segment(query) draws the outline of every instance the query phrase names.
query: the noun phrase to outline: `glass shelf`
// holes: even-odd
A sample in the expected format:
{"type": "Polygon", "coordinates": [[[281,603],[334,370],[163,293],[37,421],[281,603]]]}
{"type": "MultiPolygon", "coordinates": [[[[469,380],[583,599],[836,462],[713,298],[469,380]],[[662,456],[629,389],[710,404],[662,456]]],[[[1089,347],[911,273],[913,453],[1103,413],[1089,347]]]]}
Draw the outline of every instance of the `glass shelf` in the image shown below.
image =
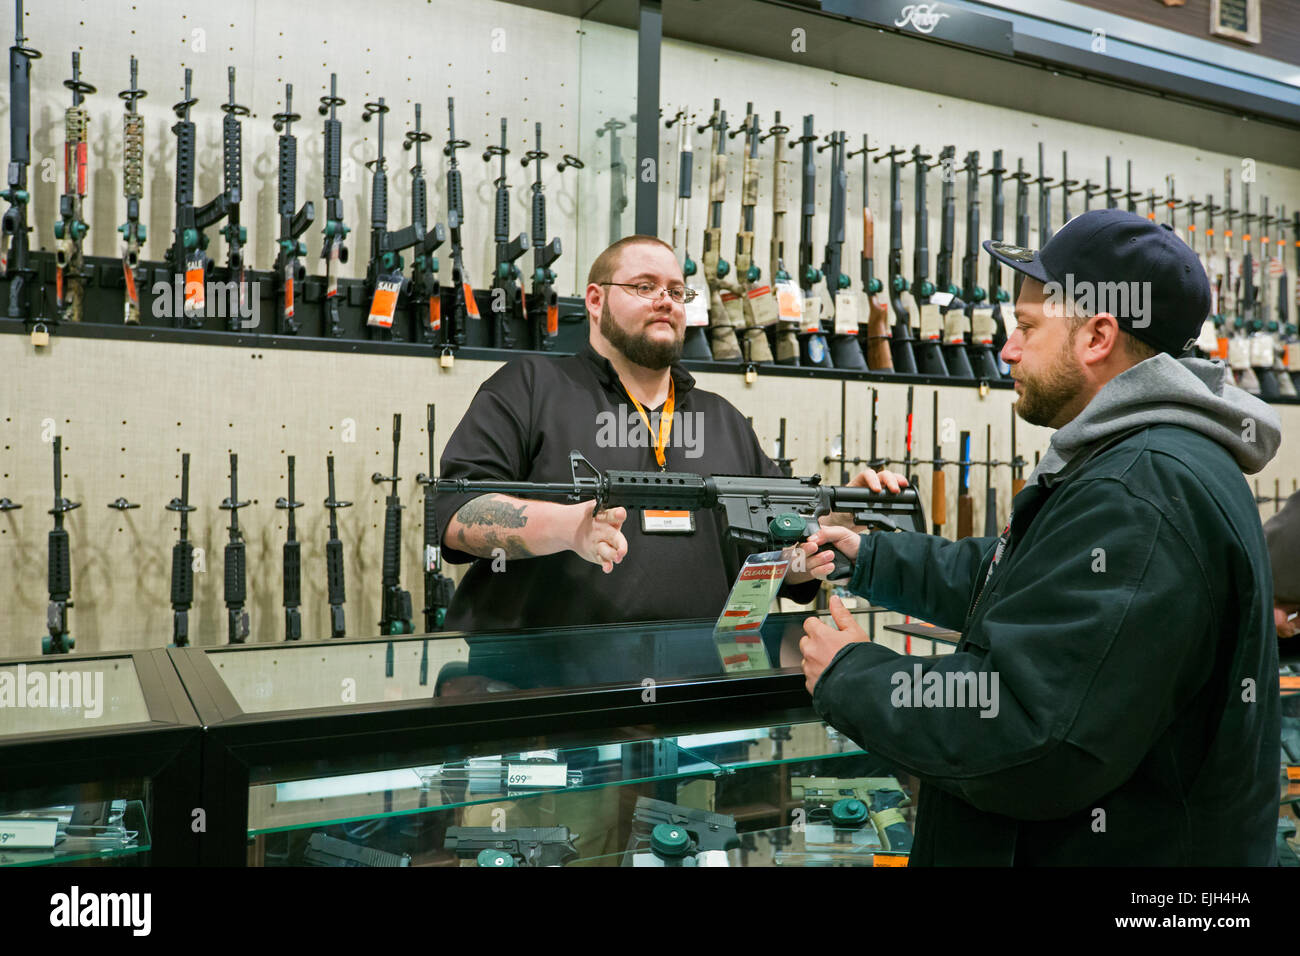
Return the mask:
{"type": "Polygon", "coordinates": [[[133,660],[129,657],[43,661],[0,665],[0,737],[30,734],[93,730],[122,725],[149,722],[150,713],[133,660]]]}
{"type": "Polygon", "coordinates": [[[151,843],[143,801],[116,800],[111,802],[106,823],[99,825],[74,825],[71,821],[76,808],[71,805],[47,807],[6,814],[0,819],[0,829],[7,823],[52,823],[56,842],[53,847],[29,848],[0,847],[0,866],[25,866],[58,865],[81,861],[104,862],[128,857],[150,851],[151,843]]]}

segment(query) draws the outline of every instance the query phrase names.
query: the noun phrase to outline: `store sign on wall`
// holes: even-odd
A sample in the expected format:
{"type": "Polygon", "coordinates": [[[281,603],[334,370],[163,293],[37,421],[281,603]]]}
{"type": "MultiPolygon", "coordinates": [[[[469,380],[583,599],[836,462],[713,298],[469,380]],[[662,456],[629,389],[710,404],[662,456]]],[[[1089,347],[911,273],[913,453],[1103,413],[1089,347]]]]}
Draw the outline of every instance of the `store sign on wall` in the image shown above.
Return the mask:
{"type": "Polygon", "coordinates": [[[1009,21],[967,11],[942,2],[905,2],[901,0],[822,0],[822,13],[845,17],[873,25],[941,40],[955,44],[1007,56],[1014,56],[1013,31],[1009,21]]]}
{"type": "Polygon", "coordinates": [[[1261,7],[1260,0],[1212,0],[1210,32],[1215,35],[1228,37],[1254,44],[1261,43],[1261,7]]]}

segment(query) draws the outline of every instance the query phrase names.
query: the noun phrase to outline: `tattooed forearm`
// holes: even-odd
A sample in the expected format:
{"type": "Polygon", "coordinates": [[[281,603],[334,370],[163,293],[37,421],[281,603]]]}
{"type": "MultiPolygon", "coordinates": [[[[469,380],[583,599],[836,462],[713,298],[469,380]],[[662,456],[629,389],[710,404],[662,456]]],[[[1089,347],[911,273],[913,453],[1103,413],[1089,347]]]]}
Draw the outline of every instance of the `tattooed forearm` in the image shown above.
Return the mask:
{"type": "Polygon", "coordinates": [[[529,541],[529,537],[535,538],[541,527],[536,521],[530,526],[526,510],[531,507],[546,507],[545,503],[525,502],[509,499],[496,495],[488,495],[468,501],[456,514],[449,526],[449,537],[453,539],[460,550],[484,558],[495,557],[494,552],[504,551],[506,558],[528,558],[547,552],[529,541]]]}
{"type": "Polygon", "coordinates": [[[516,506],[495,496],[489,495],[472,500],[460,509],[457,516],[464,526],[479,525],[494,526],[504,528],[523,528],[528,522],[524,506],[516,506]]]}

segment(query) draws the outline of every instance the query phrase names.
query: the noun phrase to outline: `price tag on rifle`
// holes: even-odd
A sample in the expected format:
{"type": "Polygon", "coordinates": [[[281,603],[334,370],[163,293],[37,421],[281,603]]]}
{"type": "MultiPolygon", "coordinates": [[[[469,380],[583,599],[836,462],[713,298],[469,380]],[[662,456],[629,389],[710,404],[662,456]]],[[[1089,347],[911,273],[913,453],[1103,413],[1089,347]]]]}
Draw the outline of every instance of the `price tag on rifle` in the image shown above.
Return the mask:
{"type": "Polygon", "coordinates": [[[402,276],[381,278],[378,282],[367,319],[367,326],[391,329],[402,284],[402,276]]]}
{"type": "Polygon", "coordinates": [[[746,558],[721,614],[715,625],[713,637],[724,671],[730,673],[771,669],[771,662],[761,638],[761,627],[785,578],[790,562],[781,551],[752,554],[746,558]]]}
{"type": "Polygon", "coordinates": [[[1228,365],[1235,371],[1244,371],[1250,367],[1250,346],[1244,336],[1233,334],[1228,341],[1228,365]]]}
{"type": "Polygon", "coordinates": [[[462,288],[465,304],[466,312],[469,318],[481,321],[481,317],[471,284],[467,282],[462,282],[462,288]]]}
{"type": "Polygon", "coordinates": [[[976,306],[971,315],[971,344],[989,346],[993,345],[996,326],[992,307],[984,307],[976,306]]]}
{"type": "Polygon", "coordinates": [[[294,275],[294,262],[290,261],[283,269],[283,306],[285,321],[293,319],[295,308],[294,275]]]}
{"type": "Polygon", "coordinates": [[[837,290],[835,298],[834,321],[834,333],[845,335],[858,335],[862,301],[862,294],[854,290],[837,290]]]}
{"type": "Polygon", "coordinates": [[[123,302],[124,312],[124,324],[139,324],[139,295],[133,271],[124,255],[123,262],[123,268],[125,288],[125,294],[123,302]]]}
{"type": "Polygon", "coordinates": [[[750,288],[746,293],[756,326],[766,327],[776,323],[779,317],[777,301],[772,289],[769,285],[764,284],[750,288]]]}
{"type": "Polygon", "coordinates": [[[428,305],[428,320],[430,332],[439,333],[441,329],[441,298],[439,290],[436,287],[431,293],[428,305]]]}
{"type": "Polygon", "coordinates": [[[806,333],[817,333],[823,331],[821,325],[821,316],[823,303],[820,296],[815,292],[803,297],[802,308],[801,330],[806,333]]]}
{"type": "Polygon", "coordinates": [[[923,341],[939,342],[942,336],[943,326],[943,320],[939,306],[933,302],[919,306],[920,314],[920,333],[919,338],[923,341]]]}
{"type": "Polygon", "coordinates": [[[745,324],[743,312],[743,304],[739,294],[727,291],[720,291],[720,298],[729,324],[736,328],[743,328],[745,324]]]}
{"type": "Polygon", "coordinates": [[[1248,337],[1250,360],[1250,365],[1257,368],[1271,368],[1274,363],[1274,349],[1272,335],[1265,333],[1259,333],[1248,337]]]}
{"type": "Polygon", "coordinates": [[[563,763],[509,763],[507,771],[507,785],[509,789],[532,788],[562,788],[567,786],[567,765],[563,763]]]}
{"type": "Polygon", "coordinates": [[[430,573],[441,570],[440,555],[440,550],[438,546],[430,545],[426,545],[424,549],[424,572],[430,573]]]}
{"type": "Polygon", "coordinates": [[[687,280],[687,288],[697,293],[694,299],[685,305],[686,326],[691,327],[708,327],[708,309],[709,293],[707,287],[697,275],[687,280]]]}
{"type": "Polygon", "coordinates": [[[797,326],[802,322],[802,292],[791,280],[783,280],[776,284],[776,297],[778,316],[779,320],[797,326]]]}
{"type": "Polygon", "coordinates": [[[184,285],[183,313],[188,317],[201,316],[205,313],[205,266],[203,257],[200,255],[187,257],[184,285]]]}

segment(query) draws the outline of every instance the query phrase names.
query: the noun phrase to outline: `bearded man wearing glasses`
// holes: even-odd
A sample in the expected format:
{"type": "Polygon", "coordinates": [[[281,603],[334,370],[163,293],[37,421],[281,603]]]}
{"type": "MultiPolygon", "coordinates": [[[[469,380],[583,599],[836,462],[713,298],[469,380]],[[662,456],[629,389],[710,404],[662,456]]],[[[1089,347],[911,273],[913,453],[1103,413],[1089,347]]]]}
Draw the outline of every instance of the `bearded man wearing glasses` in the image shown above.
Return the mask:
{"type": "MultiPolygon", "coordinates": [[[[685,331],[685,303],[694,297],[671,247],[655,237],[636,235],[617,241],[592,264],[585,293],[590,341],[578,355],[559,358],[529,355],[510,362],[484,382],[449,440],[441,460],[441,477],[537,482],[571,481],[570,451],[578,450],[598,469],[780,476],[779,467],[765,454],[745,417],[723,397],[700,389],[680,363],[685,331]]],[[[473,562],[455,593],[445,621],[448,630],[479,631],[717,617],[747,553],[727,540],[726,530],[713,512],[630,516],[622,507],[594,513],[594,501],[572,504],[468,493],[437,495],[438,536],[444,558],[453,563],[473,562]]],[[[811,573],[834,557],[827,551],[806,558],[807,571],[788,575],[782,595],[807,604],[820,585],[811,573]]]]}

